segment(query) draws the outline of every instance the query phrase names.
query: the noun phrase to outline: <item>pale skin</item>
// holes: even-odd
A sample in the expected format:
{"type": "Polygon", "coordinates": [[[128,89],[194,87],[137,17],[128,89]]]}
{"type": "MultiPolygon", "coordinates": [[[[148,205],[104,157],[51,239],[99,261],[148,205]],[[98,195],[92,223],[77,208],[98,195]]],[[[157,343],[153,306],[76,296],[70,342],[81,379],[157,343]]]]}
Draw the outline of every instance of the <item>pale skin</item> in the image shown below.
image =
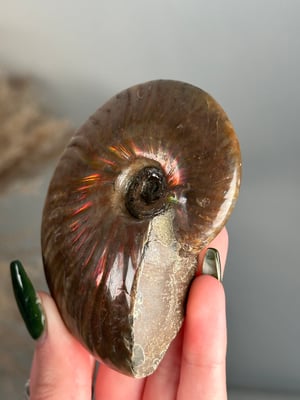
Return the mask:
{"type": "MultiPolygon", "coordinates": [[[[171,345],[157,370],[149,377],[142,379],[137,379],[125,376],[101,364],[98,373],[95,386],[95,399],[123,400],[210,400],[215,399],[222,400],[227,399],[226,382],[226,347],[227,343],[226,330],[225,298],[223,286],[215,277],[198,275],[193,282],[189,293],[185,320],[181,330],[171,345]]],[[[46,331],[37,342],[32,365],[30,383],[31,400],[91,400],[91,385],[95,361],[91,355],[72,337],[66,329],[50,296],[44,293],[39,293],[47,319],[46,331]]],[[[224,228],[209,246],[219,250],[222,268],[224,268],[228,249],[228,236],[224,228]]],[[[204,251],[199,255],[200,266],[204,251]]]]}

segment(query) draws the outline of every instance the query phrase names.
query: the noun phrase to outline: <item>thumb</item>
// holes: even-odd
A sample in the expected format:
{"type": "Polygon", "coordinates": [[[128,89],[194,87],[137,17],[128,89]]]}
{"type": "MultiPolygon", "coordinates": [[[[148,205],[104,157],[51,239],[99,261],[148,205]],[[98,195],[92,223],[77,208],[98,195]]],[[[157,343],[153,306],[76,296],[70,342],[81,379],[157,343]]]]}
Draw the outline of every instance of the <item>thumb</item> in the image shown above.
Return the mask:
{"type": "Polygon", "coordinates": [[[12,282],[16,300],[21,314],[31,336],[36,340],[36,344],[30,377],[30,400],[55,400],[60,399],[91,400],[92,382],[94,363],[93,359],[83,347],[67,330],[60,316],[53,299],[45,293],[37,293],[34,288],[22,265],[18,260],[11,263],[11,270],[12,282]]]}
{"type": "Polygon", "coordinates": [[[37,342],[32,365],[30,380],[30,400],[57,400],[58,398],[87,399],[91,399],[93,369],[94,363],[93,359],[81,345],[81,344],[74,339],[67,330],[62,321],[52,298],[44,293],[40,293],[40,297],[46,317],[46,330],[37,342]]]}

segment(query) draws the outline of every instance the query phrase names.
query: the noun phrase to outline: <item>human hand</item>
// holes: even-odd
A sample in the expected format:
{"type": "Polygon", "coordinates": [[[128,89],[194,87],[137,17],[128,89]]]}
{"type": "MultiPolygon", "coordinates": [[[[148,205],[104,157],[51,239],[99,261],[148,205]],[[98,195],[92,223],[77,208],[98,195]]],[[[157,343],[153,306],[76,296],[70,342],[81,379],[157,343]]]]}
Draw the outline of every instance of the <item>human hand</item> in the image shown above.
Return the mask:
{"type": "MultiPolygon", "coordinates": [[[[126,376],[115,371],[103,364],[99,367],[94,386],[94,398],[98,400],[102,399],[117,400],[156,400],[165,399],[189,400],[198,399],[207,400],[214,399],[223,400],[227,398],[226,389],[226,331],[225,298],[222,284],[216,279],[210,276],[198,274],[191,286],[188,298],[185,320],[181,329],[177,336],[171,344],[164,358],[154,373],[147,378],[137,379],[126,376]]],[[[44,293],[39,293],[43,311],[46,316],[46,325],[39,317],[40,305],[36,305],[35,319],[29,317],[20,300],[20,287],[18,291],[14,283],[16,297],[21,313],[30,332],[37,340],[30,377],[30,400],[55,400],[59,399],[88,400],[92,399],[92,383],[94,374],[95,360],[73,336],[68,331],[64,325],[53,300],[50,296],[44,293]],[[33,320],[35,325],[34,335],[32,329],[33,320]]],[[[219,250],[221,261],[221,266],[225,266],[228,244],[227,232],[224,228],[209,246],[219,250]]],[[[19,270],[12,262],[12,271],[13,283],[19,270]]],[[[199,264],[202,264],[204,252],[199,255],[199,264]]],[[[36,296],[32,291],[31,296],[36,296]]]]}

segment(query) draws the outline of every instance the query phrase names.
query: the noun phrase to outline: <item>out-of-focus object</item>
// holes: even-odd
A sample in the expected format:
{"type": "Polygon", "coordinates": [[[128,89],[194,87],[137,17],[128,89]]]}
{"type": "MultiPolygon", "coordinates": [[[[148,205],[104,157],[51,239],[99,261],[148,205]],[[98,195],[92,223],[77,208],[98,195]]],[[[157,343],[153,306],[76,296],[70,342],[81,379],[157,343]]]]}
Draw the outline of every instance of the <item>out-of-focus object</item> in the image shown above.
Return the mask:
{"type": "Polygon", "coordinates": [[[29,78],[1,73],[0,70],[0,183],[0,193],[11,183],[17,179],[35,175],[38,167],[59,153],[64,146],[69,137],[72,130],[69,122],[65,119],[59,119],[52,116],[41,106],[37,94],[34,89],[34,81],[29,78]]]}

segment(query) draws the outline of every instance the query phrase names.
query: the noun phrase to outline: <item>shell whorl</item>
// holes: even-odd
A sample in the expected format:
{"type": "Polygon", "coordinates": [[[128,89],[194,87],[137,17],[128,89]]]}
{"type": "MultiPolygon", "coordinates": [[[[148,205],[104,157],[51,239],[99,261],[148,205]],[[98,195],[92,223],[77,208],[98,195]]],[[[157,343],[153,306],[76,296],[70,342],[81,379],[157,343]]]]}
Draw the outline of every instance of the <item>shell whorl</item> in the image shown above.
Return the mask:
{"type": "Polygon", "coordinates": [[[226,222],[238,196],[241,164],[239,145],[232,126],[223,110],[212,97],[200,89],[186,83],[160,80],[138,85],[121,92],[96,111],[75,135],[61,157],[50,184],[44,209],[42,225],[42,251],[47,282],[64,320],[71,332],[98,358],[124,373],[136,376],[144,376],[153,372],[181,325],[186,294],[197,264],[196,256],[217,234],[226,222]]]}

